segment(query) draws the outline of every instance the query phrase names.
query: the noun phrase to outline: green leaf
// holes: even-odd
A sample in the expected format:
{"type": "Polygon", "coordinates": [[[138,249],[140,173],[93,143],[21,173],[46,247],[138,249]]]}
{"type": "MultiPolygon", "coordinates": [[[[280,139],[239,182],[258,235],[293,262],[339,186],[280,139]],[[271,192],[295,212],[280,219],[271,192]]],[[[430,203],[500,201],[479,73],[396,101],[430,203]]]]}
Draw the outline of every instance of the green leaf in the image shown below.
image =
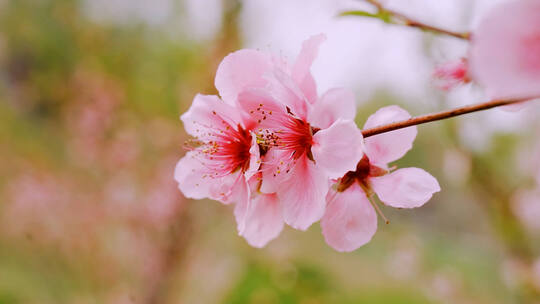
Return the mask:
{"type": "Polygon", "coordinates": [[[378,19],[386,23],[392,23],[392,15],[391,13],[384,10],[382,10],[376,13],[372,13],[364,11],[359,10],[355,10],[353,11],[346,11],[339,14],[339,16],[358,16],[372,18],[378,19]]]}
{"type": "Polygon", "coordinates": [[[375,14],[364,11],[356,10],[352,11],[346,11],[339,14],[339,16],[359,16],[375,18],[379,19],[381,17],[377,14],[375,14]]]}

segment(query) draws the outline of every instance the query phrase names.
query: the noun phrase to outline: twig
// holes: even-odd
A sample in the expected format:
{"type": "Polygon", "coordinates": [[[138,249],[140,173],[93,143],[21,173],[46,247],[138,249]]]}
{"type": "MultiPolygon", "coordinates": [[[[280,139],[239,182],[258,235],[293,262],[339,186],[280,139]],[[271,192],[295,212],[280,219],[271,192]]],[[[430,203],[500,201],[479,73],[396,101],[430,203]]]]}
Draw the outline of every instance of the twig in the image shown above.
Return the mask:
{"type": "MultiPolygon", "coordinates": [[[[191,219],[189,215],[188,205],[180,207],[170,225],[167,237],[167,241],[163,251],[162,262],[160,273],[157,277],[157,281],[149,283],[150,289],[145,303],[150,304],[160,304],[165,303],[169,292],[172,288],[173,277],[175,273],[184,261],[187,251],[192,232],[192,226],[191,219]]],[[[188,202],[182,202],[185,204],[188,202]]]]}
{"type": "Polygon", "coordinates": [[[501,106],[513,104],[530,100],[530,97],[525,99],[501,100],[495,100],[478,104],[470,105],[436,113],[433,113],[411,118],[407,120],[388,124],[373,128],[363,130],[362,133],[365,138],[379,134],[388,132],[412,126],[431,122],[450,118],[466,114],[489,109],[501,106]]]}
{"type": "Polygon", "coordinates": [[[388,21],[394,24],[398,24],[411,27],[418,28],[423,30],[442,34],[458,38],[460,39],[469,40],[471,36],[469,32],[456,32],[444,29],[418,21],[403,14],[387,8],[381,3],[377,0],[364,0],[376,7],[380,15],[388,15],[392,18],[388,21]]]}

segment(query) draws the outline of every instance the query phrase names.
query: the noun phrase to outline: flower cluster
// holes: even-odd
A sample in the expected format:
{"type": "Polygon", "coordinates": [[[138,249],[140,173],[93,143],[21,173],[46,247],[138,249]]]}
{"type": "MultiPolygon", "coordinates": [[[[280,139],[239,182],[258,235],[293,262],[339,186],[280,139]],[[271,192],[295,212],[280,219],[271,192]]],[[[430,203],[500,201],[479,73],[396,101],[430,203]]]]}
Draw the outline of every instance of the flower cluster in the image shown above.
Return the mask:
{"type": "MultiPolygon", "coordinates": [[[[437,180],[421,169],[411,168],[392,171],[387,164],[403,156],[411,147],[417,131],[412,127],[364,139],[354,121],[356,109],[353,93],[343,88],[334,88],[319,97],[310,69],[325,35],[316,35],[304,42],[300,53],[292,64],[279,57],[256,50],[245,49],[233,53],[224,58],[217,71],[215,83],[221,97],[215,96],[197,95],[188,111],[181,116],[186,132],[195,138],[186,143],[187,153],[176,165],[175,178],[184,196],[195,199],[210,198],[226,204],[235,203],[235,215],[239,232],[252,246],[262,247],[279,235],[285,224],[303,231],[322,218],[323,233],[328,244],[340,251],[354,250],[370,240],[377,228],[376,204],[368,199],[375,193],[387,205],[400,208],[418,207],[430,199],[432,194],[440,190],[437,180]]],[[[367,120],[365,128],[410,118],[409,113],[396,106],[381,109],[367,120]]]]}

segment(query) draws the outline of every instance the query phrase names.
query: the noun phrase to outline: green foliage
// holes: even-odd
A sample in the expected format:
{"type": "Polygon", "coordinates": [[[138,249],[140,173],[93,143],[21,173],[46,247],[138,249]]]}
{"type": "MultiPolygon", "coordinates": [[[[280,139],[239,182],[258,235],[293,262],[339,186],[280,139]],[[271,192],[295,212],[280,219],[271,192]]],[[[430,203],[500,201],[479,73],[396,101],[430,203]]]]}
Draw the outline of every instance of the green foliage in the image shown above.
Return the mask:
{"type": "Polygon", "coordinates": [[[412,289],[390,288],[366,288],[361,286],[352,292],[345,289],[332,279],[332,275],[323,271],[317,265],[307,265],[303,263],[292,264],[285,272],[281,267],[254,263],[250,263],[241,277],[237,282],[223,302],[229,304],[266,303],[298,304],[305,303],[341,303],[346,304],[350,303],[391,304],[422,304],[430,302],[412,289]]]}
{"type": "Polygon", "coordinates": [[[386,23],[392,23],[392,16],[389,12],[382,10],[381,10],[376,13],[372,13],[365,11],[358,10],[354,10],[352,11],[346,11],[339,14],[339,16],[356,16],[372,18],[378,19],[386,23]]]}

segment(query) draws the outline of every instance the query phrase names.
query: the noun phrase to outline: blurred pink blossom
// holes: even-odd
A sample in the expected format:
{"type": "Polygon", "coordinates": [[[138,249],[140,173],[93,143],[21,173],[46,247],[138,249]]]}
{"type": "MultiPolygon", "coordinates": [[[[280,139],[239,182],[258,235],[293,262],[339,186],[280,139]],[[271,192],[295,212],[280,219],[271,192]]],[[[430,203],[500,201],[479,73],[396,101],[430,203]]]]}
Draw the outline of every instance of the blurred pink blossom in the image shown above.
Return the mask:
{"type": "Polygon", "coordinates": [[[486,89],[491,98],[500,99],[540,97],[540,2],[536,0],[513,0],[499,5],[490,11],[481,21],[472,36],[472,43],[469,60],[472,78],[486,89]]]}
{"type": "Polygon", "coordinates": [[[110,143],[105,147],[106,151],[104,150],[108,168],[116,168],[125,167],[133,164],[138,158],[140,151],[138,134],[136,129],[132,128],[127,128],[116,131],[110,143]]]}
{"type": "Polygon", "coordinates": [[[143,202],[143,207],[139,216],[146,219],[150,223],[159,228],[166,228],[175,220],[175,216],[180,208],[182,207],[180,196],[177,190],[178,188],[176,182],[170,179],[170,173],[176,162],[175,158],[165,158],[162,162],[157,164],[157,169],[147,186],[147,192],[142,196],[143,202]]]}
{"type": "Polygon", "coordinates": [[[116,82],[97,73],[90,72],[80,68],[75,74],[72,81],[72,86],[77,93],[65,112],[66,128],[70,132],[71,138],[69,147],[74,159],[84,166],[88,166],[97,161],[101,156],[106,137],[105,134],[112,126],[115,118],[115,113],[119,105],[123,99],[123,95],[116,82]]]}
{"type": "Polygon", "coordinates": [[[511,288],[515,288],[522,284],[526,279],[528,267],[522,260],[514,257],[510,257],[505,259],[500,265],[499,273],[500,271],[501,278],[506,285],[511,288]]]}
{"type": "Polygon", "coordinates": [[[540,233],[540,221],[538,220],[540,217],[540,189],[533,190],[523,190],[516,193],[512,199],[512,211],[525,227],[532,232],[540,233]]]}
{"type": "MultiPolygon", "coordinates": [[[[419,168],[405,168],[392,171],[387,164],[402,157],[412,148],[412,144],[417,134],[416,126],[394,131],[366,138],[364,148],[365,154],[363,158],[358,164],[355,171],[351,171],[339,179],[334,190],[330,191],[327,197],[328,203],[327,210],[321,222],[322,231],[327,243],[338,251],[350,251],[354,250],[370,241],[377,229],[377,215],[369,199],[374,192],[384,204],[397,208],[411,208],[420,207],[428,201],[434,193],[440,191],[440,187],[436,179],[425,171],[419,168]]],[[[409,113],[397,106],[389,106],[380,109],[368,118],[364,128],[372,128],[380,125],[410,118],[409,113]]]]}
{"type": "Polygon", "coordinates": [[[3,230],[13,236],[24,236],[39,244],[56,244],[67,252],[75,255],[79,252],[89,250],[97,237],[97,233],[100,228],[99,223],[104,213],[94,204],[89,203],[89,196],[79,193],[80,190],[76,183],[68,179],[56,176],[46,171],[33,168],[27,168],[26,173],[12,177],[6,188],[6,201],[3,208],[2,219],[3,230]]]}
{"type": "Polygon", "coordinates": [[[433,76],[436,82],[437,87],[443,90],[449,90],[461,84],[470,82],[468,71],[469,67],[466,59],[461,59],[459,60],[445,63],[440,65],[436,67],[433,73],[433,76]]]}
{"type": "Polygon", "coordinates": [[[540,291],[540,258],[538,258],[533,264],[532,266],[531,273],[533,284],[538,291],[540,291]]]}

